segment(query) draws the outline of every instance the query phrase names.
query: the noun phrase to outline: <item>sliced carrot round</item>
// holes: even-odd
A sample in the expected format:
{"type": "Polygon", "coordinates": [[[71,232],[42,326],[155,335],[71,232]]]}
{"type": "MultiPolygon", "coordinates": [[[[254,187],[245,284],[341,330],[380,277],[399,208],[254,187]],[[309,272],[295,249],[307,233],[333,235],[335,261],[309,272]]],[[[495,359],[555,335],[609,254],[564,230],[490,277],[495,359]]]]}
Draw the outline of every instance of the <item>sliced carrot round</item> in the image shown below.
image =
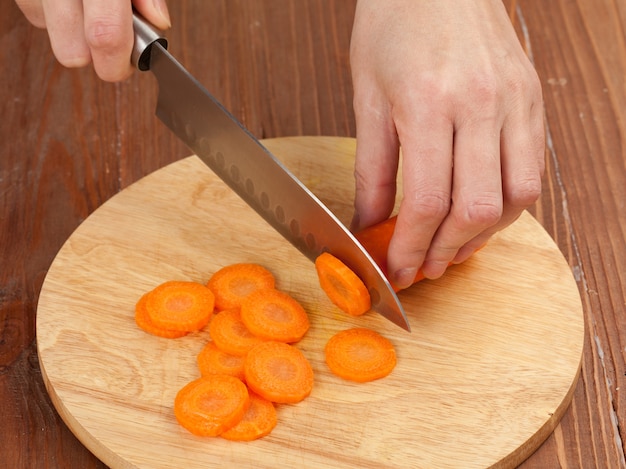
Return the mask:
{"type": "Polygon", "coordinates": [[[392,343],[375,331],[365,328],[354,328],[339,332],[329,339],[325,347],[325,357],[327,365],[334,374],[342,378],[358,382],[365,382],[375,380],[388,375],[394,368],[396,364],[396,354],[392,343]]]}
{"type": "Polygon", "coordinates": [[[314,375],[311,365],[302,352],[294,346],[281,342],[267,341],[256,346],[248,353],[244,366],[244,371],[247,384],[251,390],[267,400],[277,403],[294,403],[299,402],[309,395],[313,387],[314,375]]]}
{"type": "Polygon", "coordinates": [[[240,307],[243,299],[253,292],[261,289],[274,288],[275,284],[275,279],[272,273],[264,267],[260,265],[252,263],[238,263],[226,266],[215,272],[208,281],[207,286],[215,294],[215,306],[218,311],[236,308],[240,307]]]}
{"type": "Polygon", "coordinates": [[[251,348],[264,340],[250,332],[242,320],[239,310],[232,309],[221,312],[213,317],[209,325],[209,330],[212,340],[219,349],[229,354],[240,356],[246,355],[251,348]]]}
{"type": "Polygon", "coordinates": [[[367,288],[362,281],[353,271],[337,258],[328,252],[325,252],[316,258],[315,265],[320,285],[331,301],[343,311],[352,316],[359,316],[371,309],[371,300],[367,288]]]}
{"type": "Polygon", "coordinates": [[[214,342],[210,341],[203,348],[197,356],[197,362],[201,375],[228,375],[236,377],[243,381],[245,379],[244,374],[244,365],[245,357],[232,355],[221,350],[216,346],[214,342]]]}
{"type": "Polygon", "coordinates": [[[214,311],[214,295],[206,286],[199,283],[187,281],[169,281],[158,286],[149,293],[146,302],[146,308],[153,323],[158,327],[165,329],[181,331],[196,331],[202,329],[209,321],[214,311]]]}
{"type": "Polygon", "coordinates": [[[257,290],[248,296],[241,305],[241,318],[248,330],[253,334],[263,339],[289,343],[296,342],[301,339],[310,327],[308,316],[306,312],[299,302],[286,293],[275,289],[257,290]]]}
{"type": "Polygon", "coordinates": [[[251,441],[266,436],[273,430],[277,423],[277,419],[276,410],[273,403],[253,393],[250,393],[250,406],[240,422],[230,429],[222,433],[220,437],[233,441],[251,441]]]}
{"type": "Polygon", "coordinates": [[[177,393],[174,404],[174,411],[176,418],[181,425],[193,434],[200,436],[216,436],[233,427],[242,419],[249,406],[249,396],[247,387],[242,381],[232,376],[224,375],[208,375],[188,383],[177,393]]]}
{"type": "Polygon", "coordinates": [[[140,298],[135,307],[135,322],[144,331],[159,337],[168,338],[179,338],[187,335],[187,331],[176,331],[160,328],[154,325],[150,317],[146,308],[148,293],[146,293],[140,298]]]}

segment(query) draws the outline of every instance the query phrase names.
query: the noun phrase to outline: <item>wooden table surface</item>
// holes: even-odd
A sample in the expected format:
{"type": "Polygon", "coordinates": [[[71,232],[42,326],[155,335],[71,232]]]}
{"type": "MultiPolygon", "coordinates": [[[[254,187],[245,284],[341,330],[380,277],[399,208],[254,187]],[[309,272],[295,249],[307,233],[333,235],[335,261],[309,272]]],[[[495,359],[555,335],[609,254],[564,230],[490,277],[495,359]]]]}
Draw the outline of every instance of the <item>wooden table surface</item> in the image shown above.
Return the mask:
{"type": "MultiPolygon", "coordinates": [[[[62,244],[82,221],[106,200],[146,174],[190,154],[153,115],[157,87],[150,74],[137,74],[122,84],[101,83],[91,69],[66,70],[54,60],[45,32],[31,27],[11,0],[0,3],[0,234],[0,468],[105,468],[70,432],[55,411],[43,385],[35,343],[36,304],[44,276],[62,244]]],[[[613,0],[518,0],[511,9],[517,30],[539,72],[544,92],[548,139],[543,196],[530,210],[556,241],[572,268],[585,307],[586,337],[581,374],[571,407],[549,439],[521,466],[527,468],[626,468],[626,151],[626,3],[613,0]]],[[[259,138],[297,135],[355,136],[348,51],[355,0],[170,1],[174,27],[169,34],[171,52],[259,138]]]]}

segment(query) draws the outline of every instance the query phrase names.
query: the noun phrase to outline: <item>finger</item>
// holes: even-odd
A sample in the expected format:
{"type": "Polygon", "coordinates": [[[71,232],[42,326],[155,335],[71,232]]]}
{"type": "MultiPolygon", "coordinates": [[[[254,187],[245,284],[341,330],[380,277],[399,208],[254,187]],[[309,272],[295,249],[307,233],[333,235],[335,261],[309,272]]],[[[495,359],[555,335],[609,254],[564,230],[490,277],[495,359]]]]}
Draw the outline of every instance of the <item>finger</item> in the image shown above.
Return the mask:
{"type": "Polygon", "coordinates": [[[395,204],[396,188],[396,178],[398,166],[399,150],[399,145],[392,119],[386,104],[373,98],[355,100],[355,109],[357,136],[357,144],[355,164],[355,210],[351,226],[352,230],[356,231],[379,222],[389,217],[395,204]]]}
{"type": "Polygon", "coordinates": [[[89,48],[85,40],[83,14],[81,0],[42,0],[42,7],[53,53],[59,62],[66,67],[82,67],[90,63],[91,59],[89,48]]]}
{"type": "MultiPolygon", "coordinates": [[[[400,288],[405,288],[412,284],[418,269],[422,264],[434,234],[438,227],[449,211],[451,187],[453,126],[451,121],[444,116],[425,112],[413,115],[417,118],[406,126],[398,126],[403,155],[403,183],[404,191],[393,237],[390,242],[388,257],[388,269],[392,274],[393,283],[400,288]]],[[[429,109],[426,105],[423,110],[429,109]]]]}
{"type": "Polygon", "coordinates": [[[171,22],[168,8],[165,0],[133,0],[133,5],[137,10],[147,21],[160,30],[165,30],[171,28],[171,22]]]}
{"type": "Polygon", "coordinates": [[[105,2],[84,0],[84,33],[90,50],[94,68],[99,77],[106,81],[120,81],[128,77],[132,72],[130,60],[134,39],[132,20],[132,6],[128,0],[109,0],[105,2]]]}
{"type": "Polygon", "coordinates": [[[528,95],[533,97],[531,104],[527,106],[528,112],[513,114],[507,117],[503,125],[501,143],[501,154],[503,197],[503,215],[498,223],[478,235],[461,248],[452,262],[457,263],[463,262],[488,241],[491,236],[514,222],[526,208],[536,202],[541,192],[541,181],[545,167],[545,131],[541,91],[539,86],[528,95]]]}
{"type": "Polygon", "coordinates": [[[36,27],[41,28],[45,28],[46,24],[41,0],[17,0],[16,2],[18,6],[28,21],[36,27]]]}
{"type": "Polygon", "coordinates": [[[500,155],[500,125],[495,105],[492,112],[479,112],[479,117],[461,125],[455,132],[454,143],[454,170],[452,180],[452,206],[450,212],[437,231],[422,267],[422,271],[427,278],[436,278],[442,275],[461,247],[479,234],[497,223],[501,218],[503,209],[500,155]]]}

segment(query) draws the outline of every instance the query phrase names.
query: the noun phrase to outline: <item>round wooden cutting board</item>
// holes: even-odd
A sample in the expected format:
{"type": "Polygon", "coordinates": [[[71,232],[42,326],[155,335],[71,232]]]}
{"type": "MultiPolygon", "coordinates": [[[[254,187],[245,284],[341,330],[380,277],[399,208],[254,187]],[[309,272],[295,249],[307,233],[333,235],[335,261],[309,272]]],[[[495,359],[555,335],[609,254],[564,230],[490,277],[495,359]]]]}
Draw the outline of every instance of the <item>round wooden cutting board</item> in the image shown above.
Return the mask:
{"type": "MultiPolygon", "coordinates": [[[[95,211],[68,239],[51,266],[40,294],[37,319],[38,352],[47,389],[61,417],[87,448],[113,468],[377,468],[514,467],[532,453],[553,430],[569,404],[579,374],[584,328],[580,297],[570,269],[551,238],[528,213],[490,241],[486,247],[462,265],[452,267],[439,281],[422,281],[399,295],[413,328],[410,334],[372,312],[358,318],[348,318],[334,307],[319,288],[313,264],[269,226],[196,158],[191,156],[151,174],[121,192],[95,211]],[[298,346],[310,360],[317,376],[311,397],[298,404],[277,406],[279,423],[270,436],[248,444],[193,436],[177,424],[172,411],[175,392],[199,375],[195,357],[210,337],[206,330],[180,339],[162,339],[144,333],[134,324],[134,306],[140,295],[165,280],[179,279],[205,282],[219,267],[236,262],[258,262],[275,273],[278,287],[296,297],[309,313],[312,327],[298,346]],[[335,332],[354,326],[375,328],[395,344],[399,365],[388,377],[368,384],[353,384],[331,375],[324,362],[323,347],[335,332]]],[[[345,138],[301,137],[266,140],[264,144],[347,224],[352,214],[354,140],[345,138]]]]}

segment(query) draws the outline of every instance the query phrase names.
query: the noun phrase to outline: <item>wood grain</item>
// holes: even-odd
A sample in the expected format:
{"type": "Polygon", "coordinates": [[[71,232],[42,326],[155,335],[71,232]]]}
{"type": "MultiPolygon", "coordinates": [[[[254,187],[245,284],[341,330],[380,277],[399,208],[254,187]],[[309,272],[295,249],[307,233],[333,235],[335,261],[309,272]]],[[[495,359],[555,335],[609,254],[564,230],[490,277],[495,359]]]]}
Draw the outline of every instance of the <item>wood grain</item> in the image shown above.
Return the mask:
{"type": "MultiPolygon", "coordinates": [[[[91,70],[64,70],[53,58],[45,32],[31,27],[12,1],[0,2],[0,114],[0,379],[0,467],[105,468],[72,434],[57,415],[44,389],[35,348],[35,308],[46,271],[65,240],[90,213],[123,188],[168,163],[189,154],[153,117],[155,86],[149,76],[137,74],[123,84],[100,83],[91,70]]],[[[515,25],[536,66],[543,86],[550,144],[542,199],[531,211],[558,244],[575,276],[583,302],[587,327],[582,373],[572,405],[551,437],[522,465],[526,468],[625,468],[626,388],[626,307],[625,296],[626,234],[625,197],[626,88],[622,85],[626,63],[625,3],[613,0],[559,0],[542,3],[534,0],[504,0],[513,7],[515,25]]],[[[302,134],[354,136],[348,47],[355,0],[232,0],[188,0],[169,3],[174,26],[169,35],[174,53],[260,138],[302,134]]]]}
{"type": "MultiPolygon", "coordinates": [[[[255,460],[255,467],[435,467],[513,467],[534,451],[553,430],[569,404],[579,372],[584,330],[579,293],[565,260],[543,228],[528,214],[502,233],[470,261],[451,270],[441,282],[423,282],[400,294],[414,331],[410,334],[375,314],[350,319],[333,307],[320,289],[312,263],[269,226],[196,158],[187,158],[146,177],[102,205],[72,234],[51,266],[43,286],[38,307],[37,332],[40,361],[47,388],[62,418],[88,448],[112,467],[245,467],[255,460]],[[279,424],[270,437],[248,445],[193,437],[177,425],[171,408],[176,391],[199,375],[194,357],[209,339],[206,331],[178,340],[159,339],[144,333],[134,323],[134,304],[142,293],[167,280],[180,279],[205,282],[219,267],[238,262],[261,262],[277,276],[278,286],[296,297],[309,313],[312,328],[298,345],[313,365],[317,382],[309,399],[296,406],[278,406],[279,424]],[[335,378],[323,363],[323,346],[333,333],[356,325],[377,329],[394,342],[400,362],[392,375],[374,383],[356,385],[335,378]]],[[[354,139],[303,137],[265,141],[266,145],[343,220],[350,220],[354,139]]]]}

